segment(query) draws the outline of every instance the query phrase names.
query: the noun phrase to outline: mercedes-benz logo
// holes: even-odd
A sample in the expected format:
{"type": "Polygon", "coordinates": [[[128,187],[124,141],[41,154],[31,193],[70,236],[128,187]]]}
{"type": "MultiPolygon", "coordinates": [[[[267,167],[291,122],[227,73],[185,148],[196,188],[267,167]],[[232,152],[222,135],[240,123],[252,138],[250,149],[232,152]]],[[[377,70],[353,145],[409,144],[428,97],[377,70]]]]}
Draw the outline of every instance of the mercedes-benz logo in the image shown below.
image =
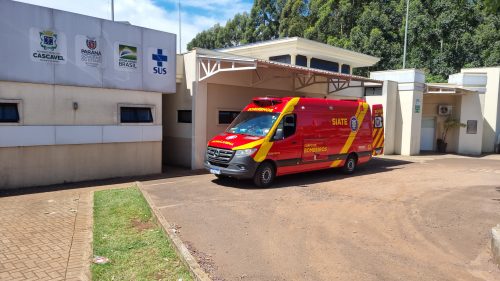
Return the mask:
{"type": "Polygon", "coordinates": [[[220,153],[220,152],[218,149],[214,151],[214,155],[215,157],[219,157],[220,153]]]}

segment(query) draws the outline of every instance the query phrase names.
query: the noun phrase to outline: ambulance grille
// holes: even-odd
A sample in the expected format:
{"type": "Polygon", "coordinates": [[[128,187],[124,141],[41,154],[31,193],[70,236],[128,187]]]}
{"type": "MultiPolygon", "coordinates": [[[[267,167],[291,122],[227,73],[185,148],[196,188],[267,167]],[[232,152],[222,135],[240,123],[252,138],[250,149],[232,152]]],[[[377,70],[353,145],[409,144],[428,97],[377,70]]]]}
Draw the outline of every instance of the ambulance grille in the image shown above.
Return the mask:
{"type": "Polygon", "coordinates": [[[212,161],[220,163],[229,163],[232,158],[234,154],[234,151],[225,149],[221,149],[212,147],[208,147],[207,150],[207,157],[209,161],[212,161]]]}

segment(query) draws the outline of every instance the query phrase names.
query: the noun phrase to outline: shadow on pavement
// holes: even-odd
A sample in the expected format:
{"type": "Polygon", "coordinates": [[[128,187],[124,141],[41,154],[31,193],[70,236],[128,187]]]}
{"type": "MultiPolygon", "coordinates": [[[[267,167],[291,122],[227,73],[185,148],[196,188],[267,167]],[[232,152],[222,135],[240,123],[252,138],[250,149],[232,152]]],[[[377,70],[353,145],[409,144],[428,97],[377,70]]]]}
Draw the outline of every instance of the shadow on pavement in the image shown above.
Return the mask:
{"type": "MultiPolygon", "coordinates": [[[[414,163],[407,161],[390,159],[374,158],[373,160],[363,165],[358,166],[356,172],[351,175],[346,175],[341,172],[340,169],[328,169],[301,173],[282,176],[276,178],[273,185],[269,189],[291,187],[295,186],[306,187],[311,184],[340,180],[346,178],[381,173],[391,171],[396,169],[400,166],[414,163]]],[[[258,189],[251,180],[221,179],[214,178],[212,182],[222,186],[245,189],[258,189]]]]}
{"type": "Polygon", "coordinates": [[[113,185],[132,183],[136,181],[149,181],[188,176],[203,174],[208,173],[203,170],[195,170],[195,171],[185,168],[170,166],[165,166],[162,173],[158,174],[142,176],[123,177],[107,179],[84,181],[72,183],[67,183],[44,186],[29,187],[13,189],[0,189],[0,197],[16,196],[20,195],[40,193],[76,189],[95,188],[100,186],[113,185]]]}
{"type": "MultiPolygon", "coordinates": [[[[179,167],[167,166],[163,168],[163,173],[153,175],[96,180],[45,186],[0,190],[0,197],[4,197],[66,190],[76,189],[97,188],[100,186],[124,184],[139,181],[150,181],[166,179],[196,175],[207,174],[206,170],[192,170],[179,167]]],[[[336,169],[330,169],[296,174],[283,176],[276,178],[274,185],[269,188],[280,188],[294,186],[306,186],[310,184],[339,180],[345,178],[384,172],[396,169],[399,166],[412,163],[408,161],[389,159],[376,158],[364,165],[360,165],[354,175],[345,175],[336,169]]],[[[251,189],[256,188],[251,180],[235,180],[233,179],[221,180],[214,178],[213,182],[222,186],[237,188],[251,189]]]]}

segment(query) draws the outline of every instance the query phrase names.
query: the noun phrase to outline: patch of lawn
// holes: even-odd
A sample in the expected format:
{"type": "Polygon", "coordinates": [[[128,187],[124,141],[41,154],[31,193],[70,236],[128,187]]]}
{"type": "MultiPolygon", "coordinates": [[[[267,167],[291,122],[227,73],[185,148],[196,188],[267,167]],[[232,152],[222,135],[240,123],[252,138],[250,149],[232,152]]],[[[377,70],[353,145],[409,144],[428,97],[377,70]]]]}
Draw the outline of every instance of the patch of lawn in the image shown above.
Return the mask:
{"type": "Polygon", "coordinates": [[[94,256],[103,256],[109,258],[110,262],[106,264],[92,264],[92,280],[104,280],[192,280],[188,270],[177,256],[162,230],[155,222],[148,204],[137,187],[130,188],[98,191],[94,193],[94,214],[93,247],[94,256]]]}

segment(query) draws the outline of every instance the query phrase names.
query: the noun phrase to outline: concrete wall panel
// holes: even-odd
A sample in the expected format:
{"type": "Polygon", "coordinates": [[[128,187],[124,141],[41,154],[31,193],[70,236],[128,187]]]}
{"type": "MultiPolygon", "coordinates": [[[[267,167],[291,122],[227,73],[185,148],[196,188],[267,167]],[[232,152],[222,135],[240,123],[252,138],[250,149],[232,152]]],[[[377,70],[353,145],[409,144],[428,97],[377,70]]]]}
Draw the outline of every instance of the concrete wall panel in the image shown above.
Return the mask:
{"type": "Polygon", "coordinates": [[[41,146],[14,148],[0,148],[0,189],[18,188],[99,179],[161,173],[161,142],[145,142],[143,143],[125,143],[103,144],[75,145],[41,146]]]}
{"type": "Polygon", "coordinates": [[[31,42],[30,29],[34,27],[45,28],[50,29],[54,28],[52,14],[52,10],[45,8],[12,1],[1,0],[0,3],[0,42],[2,42],[0,61],[0,80],[39,82],[42,83],[54,83],[54,65],[49,63],[32,62],[31,57],[31,44],[40,44],[39,40],[31,42]]]}

